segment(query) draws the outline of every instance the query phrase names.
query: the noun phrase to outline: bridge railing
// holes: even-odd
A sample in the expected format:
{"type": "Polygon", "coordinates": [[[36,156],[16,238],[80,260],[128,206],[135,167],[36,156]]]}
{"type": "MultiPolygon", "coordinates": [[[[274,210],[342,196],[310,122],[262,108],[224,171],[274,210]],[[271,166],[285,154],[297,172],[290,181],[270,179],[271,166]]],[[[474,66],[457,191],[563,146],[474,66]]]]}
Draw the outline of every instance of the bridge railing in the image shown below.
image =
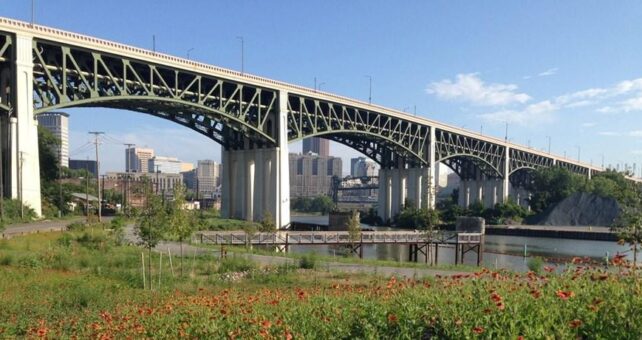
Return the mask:
{"type": "Polygon", "coordinates": [[[452,233],[445,235],[429,237],[426,233],[415,231],[363,231],[356,239],[352,239],[349,233],[345,231],[303,231],[299,232],[295,231],[248,234],[244,232],[232,231],[224,231],[220,232],[202,232],[197,235],[201,243],[236,245],[295,245],[332,244],[350,244],[354,243],[365,244],[390,244],[399,243],[403,244],[432,242],[437,243],[480,243],[482,233],[452,233]]]}

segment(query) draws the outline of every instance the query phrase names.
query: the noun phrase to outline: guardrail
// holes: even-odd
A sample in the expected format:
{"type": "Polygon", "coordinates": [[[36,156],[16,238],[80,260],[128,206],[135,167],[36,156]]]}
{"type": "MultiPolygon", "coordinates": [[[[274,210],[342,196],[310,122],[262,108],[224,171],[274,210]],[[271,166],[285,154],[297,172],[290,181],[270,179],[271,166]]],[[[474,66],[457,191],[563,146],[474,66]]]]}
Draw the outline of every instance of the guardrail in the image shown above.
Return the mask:
{"type": "Polygon", "coordinates": [[[473,244],[481,242],[482,233],[451,233],[446,237],[439,237],[435,234],[432,238],[424,232],[374,231],[363,231],[356,239],[352,239],[348,231],[303,231],[299,232],[287,231],[268,233],[261,233],[249,234],[242,232],[226,231],[228,232],[201,232],[196,235],[201,243],[228,245],[299,245],[346,244],[407,244],[432,243],[451,244],[462,243],[473,244]]]}

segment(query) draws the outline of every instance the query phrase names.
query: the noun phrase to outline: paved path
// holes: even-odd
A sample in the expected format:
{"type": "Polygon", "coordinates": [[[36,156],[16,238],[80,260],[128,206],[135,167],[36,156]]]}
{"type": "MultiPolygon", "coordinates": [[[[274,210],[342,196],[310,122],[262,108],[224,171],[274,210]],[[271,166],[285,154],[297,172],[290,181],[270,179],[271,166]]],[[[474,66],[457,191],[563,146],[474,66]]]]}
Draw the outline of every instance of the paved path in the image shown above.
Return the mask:
{"type": "Polygon", "coordinates": [[[26,223],[22,223],[7,225],[5,229],[2,233],[2,238],[10,238],[15,236],[28,234],[33,233],[41,232],[58,231],[64,230],[68,224],[78,221],[84,220],[84,217],[79,217],[63,220],[49,220],[37,221],[26,223]]]}
{"type": "Polygon", "coordinates": [[[492,229],[516,229],[533,230],[560,231],[583,232],[606,233],[611,233],[611,229],[609,227],[595,226],[556,226],[534,225],[488,225],[487,228],[492,229]]]}

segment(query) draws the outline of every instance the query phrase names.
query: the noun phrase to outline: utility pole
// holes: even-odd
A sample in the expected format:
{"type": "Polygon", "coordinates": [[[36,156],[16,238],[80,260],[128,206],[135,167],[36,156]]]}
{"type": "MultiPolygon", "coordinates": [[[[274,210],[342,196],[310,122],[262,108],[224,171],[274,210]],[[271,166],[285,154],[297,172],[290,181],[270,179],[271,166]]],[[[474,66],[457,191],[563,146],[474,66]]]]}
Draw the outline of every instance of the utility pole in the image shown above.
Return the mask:
{"type": "Polygon", "coordinates": [[[89,221],[89,193],[88,195],[89,187],[89,160],[87,156],[87,162],[85,163],[86,167],[86,171],[85,175],[86,179],[86,198],[85,206],[86,214],[86,222],[88,225],[89,221]]]}
{"type": "Polygon", "coordinates": [[[159,173],[160,173],[159,169],[160,165],[155,165],[156,171],[156,195],[158,195],[159,191],[159,173]]]}
{"type": "Polygon", "coordinates": [[[241,44],[241,75],[245,74],[244,73],[244,37],[242,36],[237,36],[236,38],[240,40],[241,44]]]}
{"type": "Polygon", "coordinates": [[[126,150],[126,172],[124,193],[124,197],[123,210],[128,217],[129,215],[128,211],[129,185],[129,181],[130,177],[129,173],[131,172],[130,156],[130,152],[132,152],[135,150],[129,151],[136,144],[126,143],[125,142],[126,150]]]}
{"type": "Polygon", "coordinates": [[[156,50],[156,42],[155,35],[153,35],[153,51],[155,54],[156,50]]]}
{"type": "Polygon", "coordinates": [[[62,167],[61,163],[62,159],[62,146],[63,145],[59,146],[59,157],[58,168],[59,196],[59,217],[62,217],[63,213],[63,204],[62,183],[62,167]]]}
{"type": "MultiPolygon", "coordinates": [[[[2,146],[2,142],[3,140],[1,132],[2,131],[0,128],[0,223],[4,223],[4,166],[4,158],[2,146]]],[[[8,122],[10,115],[11,117],[11,110],[7,116],[7,120],[8,122]]]]}
{"type": "Polygon", "coordinates": [[[194,48],[190,48],[189,50],[188,48],[187,55],[187,59],[190,60],[191,60],[190,57],[190,52],[194,50],[194,48]]]}
{"type": "Polygon", "coordinates": [[[35,0],[32,0],[31,3],[31,25],[33,28],[35,21],[35,0]]]}
{"type": "Polygon", "coordinates": [[[99,135],[104,134],[104,132],[96,131],[90,131],[89,134],[93,134],[94,135],[94,139],[96,159],[96,176],[98,192],[98,222],[101,222],[101,214],[102,198],[100,181],[100,177],[99,154],[99,147],[98,149],[99,142],[98,137],[99,139],[99,135]]]}
{"type": "Polygon", "coordinates": [[[24,152],[20,150],[19,157],[20,157],[19,162],[19,172],[18,170],[19,178],[19,191],[18,189],[20,204],[21,210],[20,215],[22,220],[24,217],[24,212],[23,191],[23,176],[22,176],[24,157],[24,152]]]}

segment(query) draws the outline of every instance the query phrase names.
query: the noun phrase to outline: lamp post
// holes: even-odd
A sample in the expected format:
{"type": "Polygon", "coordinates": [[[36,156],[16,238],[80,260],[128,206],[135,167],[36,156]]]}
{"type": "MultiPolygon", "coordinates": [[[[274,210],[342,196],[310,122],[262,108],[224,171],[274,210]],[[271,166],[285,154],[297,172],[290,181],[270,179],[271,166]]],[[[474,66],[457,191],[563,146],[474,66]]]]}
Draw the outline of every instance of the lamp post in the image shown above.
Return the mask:
{"type": "Polygon", "coordinates": [[[581,151],[581,147],[578,145],[576,145],[576,146],[578,150],[578,156],[577,158],[578,162],[579,162],[581,158],[580,159],[581,151]]]}
{"type": "Polygon", "coordinates": [[[546,136],[548,140],[548,154],[551,154],[551,136],[546,136]]]}
{"type": "Polygon", "coordinates": [[[237,36],[236,38],[240,40],[241,44],[241,73],[243,76],[244,72],[244,37],[242,36],[237,36]]]}
{"type": "Polygon", "coordinates": [[[191,51],[195,50],[193,49],[195,48],[191,48],[187,50],[187,59],[190,60],[190,55],[191,51]]]}
{"type": "Polygon", "coordinates": [[[371,104],[372,96],[372,77],[369,75],[365,75],[365,77],[369,79],[369,92],[368,103],[371,104]]]}

